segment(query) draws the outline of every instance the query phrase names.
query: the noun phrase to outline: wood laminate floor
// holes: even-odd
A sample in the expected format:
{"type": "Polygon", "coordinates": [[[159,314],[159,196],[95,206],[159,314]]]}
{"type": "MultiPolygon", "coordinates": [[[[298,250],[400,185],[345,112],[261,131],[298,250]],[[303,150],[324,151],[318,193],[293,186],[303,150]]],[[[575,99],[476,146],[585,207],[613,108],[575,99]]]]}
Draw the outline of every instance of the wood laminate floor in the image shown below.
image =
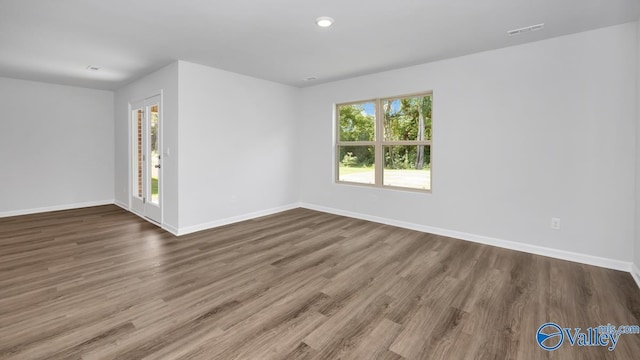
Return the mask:
{"type": "Polygon", "coordinates": [[[573,263],[302,209],[295,210],[177,238],[116,207],[104,206],[91,208],[0,219],[0,359],[530,359],[640,359],[640,335],[622,335],[614,352],[601,347],[572,347],[566,342],[554,353],[540,349],[534,338],[539,325],[552,320],[562,326],[586,328],[603,324],[630,325],[640,324],[640,291],[628,273],[573,263]]]}

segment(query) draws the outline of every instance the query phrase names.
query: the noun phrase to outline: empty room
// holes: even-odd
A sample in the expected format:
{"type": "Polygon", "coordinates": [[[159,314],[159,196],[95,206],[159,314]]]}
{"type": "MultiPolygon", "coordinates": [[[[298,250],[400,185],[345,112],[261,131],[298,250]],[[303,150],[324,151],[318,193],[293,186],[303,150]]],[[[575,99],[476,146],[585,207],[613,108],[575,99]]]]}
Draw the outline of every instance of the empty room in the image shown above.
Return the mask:
{"type": "Polygon", "coordinates": [[[0,0],[0,359],[259,359],[640,359],[640,0],[337,1],[0,0]]]}

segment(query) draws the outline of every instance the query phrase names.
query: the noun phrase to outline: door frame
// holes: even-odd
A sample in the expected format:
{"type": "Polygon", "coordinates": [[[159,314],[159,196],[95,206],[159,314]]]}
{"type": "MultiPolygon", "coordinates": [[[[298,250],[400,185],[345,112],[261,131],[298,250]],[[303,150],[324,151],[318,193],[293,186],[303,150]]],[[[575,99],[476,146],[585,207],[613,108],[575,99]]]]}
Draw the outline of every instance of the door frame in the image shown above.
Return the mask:
{"type": "MultiPolygon", "coordinates": [[[[164,113],[163,96],[163,91],[159,90],[148,96],[129,101],[128,104],[128,157],[127,161],[128,167],[128,197],[127,204],[130,211],[151,223],[163,227],[164,221],[164,165],[164,125],[163,117],[164,113]],[[142,211],[134,206],[133,201],[133,177],[137,170],[133,161],[134,151],[133,128],[135,119],[133,119],[133,110],[141,104],[147,117],[148,100],[158,97],[159,108],[158,125],[160,129],[158,139],[158,151],[160,156],[159,181],[159,190],[158,188],[159,201],[158,205],[159,209],[159,222],[146,216],[143,207],[142,211]]],[[[149,132],[149,122],[145,120],[145,132],[149,132]]],[[[148,145],[144,145],[146,151],[148,145]]],[[[143,182],[148,182],[145,178],[143,182]]],[[[143,142],[146,144],[146,138],[143,142]]]]}

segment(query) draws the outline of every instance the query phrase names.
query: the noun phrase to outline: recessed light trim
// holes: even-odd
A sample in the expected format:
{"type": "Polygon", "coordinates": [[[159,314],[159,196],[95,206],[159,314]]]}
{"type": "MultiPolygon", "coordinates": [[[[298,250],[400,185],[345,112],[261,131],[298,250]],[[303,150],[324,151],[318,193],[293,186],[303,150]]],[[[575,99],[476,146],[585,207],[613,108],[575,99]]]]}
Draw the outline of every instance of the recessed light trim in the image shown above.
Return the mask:
{"type": "Polygon", "coordinates": [[[541,24],[538,24],[521,28],[507,31],[508,36],[512,36],[530,32],[541,30],[543,29],[545,25],[544,23],[539,23],[541,24]]]}
{"type": "Polygon", "coordinates": [[[334,19],[330,17],[325,16],[321,16],[316,19],[316,24],[321,27],[329,27],[334,23],[334,19]]]}

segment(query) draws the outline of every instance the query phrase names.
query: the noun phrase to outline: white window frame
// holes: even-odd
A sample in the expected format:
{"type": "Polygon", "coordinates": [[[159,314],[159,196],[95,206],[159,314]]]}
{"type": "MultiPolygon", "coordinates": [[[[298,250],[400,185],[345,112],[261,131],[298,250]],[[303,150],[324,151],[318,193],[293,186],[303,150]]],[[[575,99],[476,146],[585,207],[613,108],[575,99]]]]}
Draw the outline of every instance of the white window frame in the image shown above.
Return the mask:
{"type": "Polygon", "coordinates": [[[404,95],[357,101],[335,104],[334,134],[335,140],[334,150],[335,154],[334,168],[335,178],[335,183],[378,188],[383,188],[424,193],[432,193],[433,185],[433,140],[434,136],[433,131],[433,91],[426,91],[426,92],[404,95]],[[431,118],[431,139],[422,141],[416,140],[390,141],[384,139],[384,113],[382,103],[386,101],[408,98],[421,97],[430,96],[432,101],[431,118]],[[430,150],[429,177],[430,184],[429,189],[422,189],[390,185],[384,185],[383,177],[384,171],[384,146],[429,146],[430,150]],[[374,127],[375,141],[340,141],[340,107],[344,106],[364,104],[366,103],[374,103],[375,107],[374,127]],[[341,159],[339,159],[340,155],[340,146],[372,146],[374,149],[375,159],[374,163],[375,173],[375,179],[373,184],[340,180],[339,170],[341,159]]]}

